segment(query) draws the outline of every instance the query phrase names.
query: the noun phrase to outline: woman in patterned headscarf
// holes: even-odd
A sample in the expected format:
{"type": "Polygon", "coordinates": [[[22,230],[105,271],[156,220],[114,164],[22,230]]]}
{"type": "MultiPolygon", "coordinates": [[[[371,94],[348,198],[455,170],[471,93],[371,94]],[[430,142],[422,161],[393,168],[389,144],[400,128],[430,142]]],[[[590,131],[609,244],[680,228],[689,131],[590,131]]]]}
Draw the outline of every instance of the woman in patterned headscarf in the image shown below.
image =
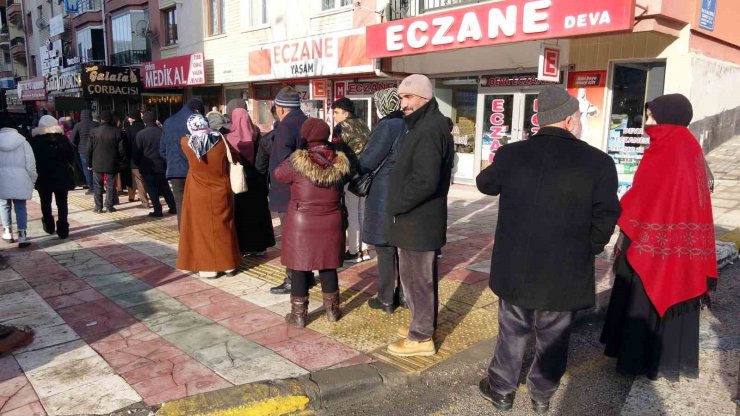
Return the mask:
{"type": "Polygon", "coordinates": [[[387,199],[388,180],[395,163],[396,149],[402,144],[404,127],[403,114],[400,110],[400,100],[395,87],[375,92],[373,99],[380,119],[372,131],[366,146],[359,160],[360,174],[377,170],[365,202],[365,215],[362,239],[365,243],[374,245],[377,253],[378,261],[378,296],[369,300],[369,307],[376,309],[381,309],[387,313],[392,313],[401,302],[400,284],[396,290],[396,282],[398,282],[396,248],[388,244],[383,234],[387,199]]]}
{"type": "Polygon", "coordinates": [[[238,158],[238,154],[231,149],[220,133],[210,128],[206,119],[201,114],[192,114],[187,121],[188,135],[181,138],[181,147],[188,160],[189,168],[184,191],[177,262],[176,267],[181,270],[198,271],[201,277],[212,279],[217,278],[223,274],[234,275],[241,258],[238,247],[233,212],[233,197],[229,176],[229,165],[226,152],[231,150],[233,158],[238,158]]]}
{"type": "Polygon", "coordinates": [[[662,376],[676,382],[680,376],[698,378],[699,326],[699,312],[702,302],[708,300],[708,291],[717,285],[717,270],[713,219],[709,185],[701,146],[687,127],[693,116],[692,106],[687,98],[679,94],[670,94],[656,98],[646,106],[646,133],[650,138],[650,143],[635,175],[633,185],[621,199],[622,211],[618,224],[622,233],[616,247],[615,281],[601,339],[606,345],[605,355],[617,358],[617,371],[624,374],[645,375],[652,380],[662,376]]]}

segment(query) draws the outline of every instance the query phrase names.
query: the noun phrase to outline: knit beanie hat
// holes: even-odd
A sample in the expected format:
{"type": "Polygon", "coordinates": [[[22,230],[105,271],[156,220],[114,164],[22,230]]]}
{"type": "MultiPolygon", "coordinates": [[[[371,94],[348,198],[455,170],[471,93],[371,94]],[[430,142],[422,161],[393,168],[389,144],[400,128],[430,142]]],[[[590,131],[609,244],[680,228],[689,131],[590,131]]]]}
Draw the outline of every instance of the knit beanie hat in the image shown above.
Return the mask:
{"type": "Polygon", "coordinates": [[[400,99],[398,95],[398,89],[394,87],[377,91],[373,95],[373,99],[376,107],[381,117],[384,117],[393,112],[400,109],[400,99]]]}
{"type": "Polygon", "coordinates": [[[327,141],[330,135],[330,129],[327,123],[320,119],[316,118],[309,118],[302,124],[301,131],[301,137],[310,143],[315,142],[327,141]]]}
{"type": "Polygon", "coordinates": [[[538,122],[540,126],[546,126],[558,123],[564,120],[575,113],[579,108],[578,100],[561,87],[550,85],[546,85],[538,95],[538,122]]]}
{"type": "Polygon", "coordinates": [[[412,94],[427,99],[431,99],[433,96],[433,89],[432,84],[428,77],[420,74],[412,74],[403,80],[398,88],[398,94],[412,94]]]}
{"type": "Polygon", "coordinates": [[[187,101],[188,102],[184,105],[193,111],[197,112],[200,114],[204,115],[205,113],[205,107],[202,101],[194,98],[187,101]]]}
{"type": "Polygon", "coordinates": [[[337,100],[332,103],[331,108],[334,109],[338,108],[343,110],[351,114],[355,115],[355,105],[348,97],[344,97],[337,100]]]}
{"type": "Polygon", "coordinates": [[[300,94],[292,88],[283,88],[277,95],[274,101],[275,105],[280,107],[289,108],[295,108],[300,107],[300,94]]]}
{"type": "Polygon", "coordinates": [[[144,123],[152,123],[156,121],[156,117],[153,111],[147,111],[143,113],[142,119],[144,123]]]}
{"type": "Polygon", "coordinates": [[[668,94],[659,97],[646,104],[646,108],[650,109],[655,120],[659,124],[668,124],[688,127],[693,117],[693,109],[689,100],[681,94],[668,94]]]}
{"type": "Polygon", "coordinates": [[[39,120],[38,127],[41,128],[57,127],[58,126],[58,122],[57,121],[53,116],[49,115],[43,115],[39,120]]]}

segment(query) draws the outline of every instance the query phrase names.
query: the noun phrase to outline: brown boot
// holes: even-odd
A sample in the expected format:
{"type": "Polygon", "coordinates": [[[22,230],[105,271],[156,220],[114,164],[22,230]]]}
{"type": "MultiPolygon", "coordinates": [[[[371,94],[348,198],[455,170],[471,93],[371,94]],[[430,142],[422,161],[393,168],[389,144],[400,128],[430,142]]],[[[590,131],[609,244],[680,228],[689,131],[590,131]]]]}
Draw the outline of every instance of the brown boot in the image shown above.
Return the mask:
{"type": "Polygon", "coordinates": [[[339,290],[331,293],[322,293],[323,297],[323,304],[326,311],[326,317],[329,322],[333,322],[338,321],[341,316],[341,311],[339,307],[339,290]]]}
{"type": "Polygon", "coordinates": [[[308,296],[304,297],[297,297],[290,295],[291,309],[291,313],[285,316],[286,322],[291,325],[299,328],[303,328],[306,326],[307,314],[309,300],[308,296]]]}

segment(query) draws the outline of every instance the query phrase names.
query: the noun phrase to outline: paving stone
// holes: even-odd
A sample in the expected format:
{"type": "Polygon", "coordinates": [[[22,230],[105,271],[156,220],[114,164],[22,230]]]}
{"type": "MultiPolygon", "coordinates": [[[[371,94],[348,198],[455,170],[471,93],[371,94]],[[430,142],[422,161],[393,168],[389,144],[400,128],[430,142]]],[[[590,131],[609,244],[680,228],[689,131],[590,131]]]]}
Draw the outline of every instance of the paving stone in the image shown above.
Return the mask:
{"type": "Polygon", "coordinates": [[[22,279],[21,275],[11,268],[0,269],[0,283],[6,284],[4,283],[8,282],[22,279]]]}
{"type": "Polygon", "coordinates": [[[142,291],[136,291],[132,290],[122,294],[111,296],[109,296],[110,300],[125,309],[140,305],[145,305],[156,302],[170,300],[171,298],[165,294],[160,292],[156,289],[151,289],[151,286],[146,285],[149,289],[142,291]]]}
{"type": "Polygon", "coordinates": [[[72,389],[75,389],[86,384],[97,382],[97,380],[114,374],[112,369],[98,354],[83,359],[60,362],[55,365],[48,365],[38,369],[26,371],[26,375],[41,399],[72,389]]]}
{"type": "Polygon", "coordinates": [[[30,372],[36,372],[44,370],[45,368],[52,367],[87,358],[97,356],[97,354],[83,340],[76,340],[65,344],[61,344],[38,350],[15,355],[16,360],[27,375],[30,372]]]}
{"type": "Polygon", "coordinates": [[[233,366],[236,361],[246,361],[267,353],[267,349],[251,341],[246,340],[229,330],[217,324],[210,324],[191,331],[186,331],[164,335],[165,339],[206,365],[210,368],[225,367],[233,366]]]}
{"type": "Polygon", "coordinates": [[[112,412],[141,401],[141,396],[120,377],[115,375],[102,378],[84,386],[84,395],[75,389],[66,391],[50,397],[42,398],[41,401],[49,414],[58,415],[101,414],[112,412]]]}
{"type": "Polygon", "coordinates": [[[163,337],[170,334],[173,334],[185,331],[196,331],[197,328],[207,325],[213,324],[214,322],[192,311],[187,311],[166,316],[146,322],[146,325],[154,332],[163,337]]]}
{"type": "Polygon", "coordinates": [[[229,318],[219,321],[220,324],[240,335],[245,335],[265,329],[274,326],[282,324],[285,322],[283,317],[263,309],[256,309],[238,316],[229,318]]]}
{"type": "Polygon", "coordinates": [[[114,297],[132,293],[143,293],[152,289],[151,286],[138,280],[133,279],[133,280],[121,282],[100,288],[97,288],[99,292],[108,297],[114,297]]]}
{"type": "Polygon", "coordinates": [[[93,276],[104,275],[108,275],[121,272],[121,270],[115,266],[111,264],[98,264],[96,265],[89,265],[75,266],[69,267],[70,272],[71,272],[77,276],[83,278],[93,276]]]}
{"type": "Polygon", "coordinates": [[[63,323],[59,325],[49,326],[33,327],[35,333],[33,341],[31,344],[21,349],[15,350],[15,354],[37,350],[69,342],[80,339],[79,335],[67,324],[63,323]]]}
{"type": "Polygon", "coordinates": [[[4,282],[0,286],[0,296],[18,292],[24,292],[32,288],[23,280],[12,280],[4,282]]]}
{"type": "Polygon", "coordinates": [[[130,314],[140,321],[155,320],[170,315],[181,312],[188,311],[188,307],[175,299],[167,298],[164,294],[160,294],[158,297],[163,296],[162,300],[154,301],[155,300],[150,300],[145,303],[134,306],[127,309],[130,314]]]}
{"type": "Polygon", "coordinates": [[[309,371],[282,357],[275,353],[271,353],[253,359],[248,362],[238,366],[219,370],[218,373],[227,380],[236,385],[239,385],[264,380],[283,379],[301,376],[309,373],[309,371]]]}

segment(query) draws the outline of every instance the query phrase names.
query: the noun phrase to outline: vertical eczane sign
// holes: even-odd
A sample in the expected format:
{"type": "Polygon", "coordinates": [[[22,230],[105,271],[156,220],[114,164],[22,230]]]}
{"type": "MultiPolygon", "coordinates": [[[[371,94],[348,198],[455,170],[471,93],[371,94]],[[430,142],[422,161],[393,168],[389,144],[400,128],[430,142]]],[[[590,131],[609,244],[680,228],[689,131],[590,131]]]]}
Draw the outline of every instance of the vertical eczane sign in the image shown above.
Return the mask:
{"type": "Polygon", "coordinates": [[[538,68],[538,74],[537,79],[543,81],[558,82],[560,78],[560,51],[559,47],[552,45],[548,45],[543,43],[540,47],[539,63],[538,68]]]}

